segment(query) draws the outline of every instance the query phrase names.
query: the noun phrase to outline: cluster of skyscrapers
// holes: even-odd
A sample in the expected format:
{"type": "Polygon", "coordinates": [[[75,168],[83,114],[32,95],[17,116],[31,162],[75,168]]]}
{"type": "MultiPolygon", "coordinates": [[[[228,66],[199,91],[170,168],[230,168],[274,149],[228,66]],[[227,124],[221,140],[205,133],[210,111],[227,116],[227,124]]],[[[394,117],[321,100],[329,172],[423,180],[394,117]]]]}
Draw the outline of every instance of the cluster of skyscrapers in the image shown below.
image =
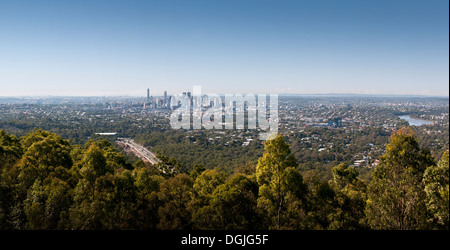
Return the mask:
{"type": "Polygon", "coordinates": [[[144,108],[149,108],[166,109],[170,108],[170,98],[172,98],[167,95],[167,91],[164,91],[164,95],[159,97],[154,97],[150,95],[150,89],[147,89],[147,97],[145,102],[144,103],[144,108]]]}

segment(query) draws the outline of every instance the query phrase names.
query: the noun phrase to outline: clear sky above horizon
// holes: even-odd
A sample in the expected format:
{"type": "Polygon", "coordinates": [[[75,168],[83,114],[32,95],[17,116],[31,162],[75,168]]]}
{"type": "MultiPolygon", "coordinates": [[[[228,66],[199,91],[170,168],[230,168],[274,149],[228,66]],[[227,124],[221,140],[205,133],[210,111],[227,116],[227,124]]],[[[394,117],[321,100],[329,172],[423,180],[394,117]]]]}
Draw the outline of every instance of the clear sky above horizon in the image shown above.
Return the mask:
{"type": "Polygon", "coordinates": [[[146,95],[146,89],[150,88],[152,94],[160,94],[166,89],[171,95],[191,89],[193,85],[201,85],[203,93],[265,93],[312,94],[335,93],[368,94],[429,95],[449,96],[449,0],[256,0],[121,0],[64,1],[48,0],[0,0],[0,96],[61,95],[91,96],[96,95],[146,95]]]}

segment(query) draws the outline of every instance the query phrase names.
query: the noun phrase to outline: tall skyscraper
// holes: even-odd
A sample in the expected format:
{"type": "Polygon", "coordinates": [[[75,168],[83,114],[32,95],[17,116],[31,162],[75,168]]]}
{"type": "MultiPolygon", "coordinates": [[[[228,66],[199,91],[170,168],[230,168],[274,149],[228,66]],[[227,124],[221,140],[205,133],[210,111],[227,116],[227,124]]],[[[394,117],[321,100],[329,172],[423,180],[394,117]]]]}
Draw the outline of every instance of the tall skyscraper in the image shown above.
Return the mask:
{"type": "Polygon", "coordinates": [[[151,90],[147,89],[147,100],[149,103],[150,99],[150,91],[151,90]]]}
{"type": "Polygon", "coordinates": [[[168,103],[167,96],[167,91],[164,91],[164,104],[166,107],[168,103]]]}

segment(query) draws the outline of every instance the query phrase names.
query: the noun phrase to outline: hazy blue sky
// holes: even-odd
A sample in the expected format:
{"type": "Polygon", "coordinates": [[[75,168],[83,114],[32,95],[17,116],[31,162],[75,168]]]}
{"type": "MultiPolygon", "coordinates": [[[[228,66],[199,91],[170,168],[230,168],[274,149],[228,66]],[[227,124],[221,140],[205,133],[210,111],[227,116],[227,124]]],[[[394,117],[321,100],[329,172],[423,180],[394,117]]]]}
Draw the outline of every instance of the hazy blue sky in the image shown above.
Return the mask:
{"type": "Polygon", "coordinates": [[[204,93],[327,93],[400,94],[449,95],[449,0],[360,0],[356,1],[342,0],[144,0],[67,1],[61,0],[0,0],[0,96],[22,95],[145,95],[148,87],[154,95],[166,90],[174,94],[201,84],[204,93]]]}

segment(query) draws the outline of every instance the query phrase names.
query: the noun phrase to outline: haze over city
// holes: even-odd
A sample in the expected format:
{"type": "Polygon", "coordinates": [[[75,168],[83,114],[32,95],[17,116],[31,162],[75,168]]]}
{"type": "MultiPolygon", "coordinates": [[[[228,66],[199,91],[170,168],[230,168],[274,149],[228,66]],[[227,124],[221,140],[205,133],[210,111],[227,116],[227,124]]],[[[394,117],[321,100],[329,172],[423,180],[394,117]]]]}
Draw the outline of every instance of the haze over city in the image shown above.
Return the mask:
{"type": "Polygon", "coordinates": [[[422,95],[449,96],[449,2],[440,0],[426,1],[332,1],[328,0],[310,1],[207,1],[203,0],[191,1],[172,0],[168,1],[21,1],[3,1],[0,5],[0,96],[143,96],[148,87],[154,95],[161,95],[165,89],[172,95],[191,89],[193,85],[201,85],[205,93],[268,93],[291,94],[325,94],[329,93],[356,94],[422,95]]]}

